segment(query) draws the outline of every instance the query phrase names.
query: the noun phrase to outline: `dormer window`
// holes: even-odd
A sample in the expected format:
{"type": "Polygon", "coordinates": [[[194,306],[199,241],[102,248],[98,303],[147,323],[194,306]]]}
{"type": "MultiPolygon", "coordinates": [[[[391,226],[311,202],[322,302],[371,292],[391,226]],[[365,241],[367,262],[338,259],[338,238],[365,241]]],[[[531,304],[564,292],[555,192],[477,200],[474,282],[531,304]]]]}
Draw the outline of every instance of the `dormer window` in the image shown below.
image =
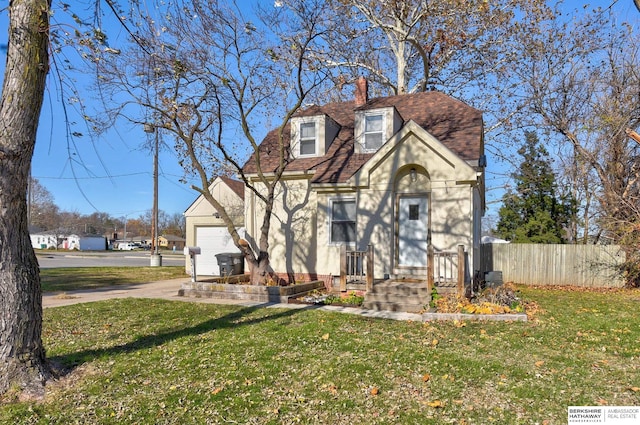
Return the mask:
{"type": "Polygon", "coordinates": [[[369,110],[366,105],[355,110],[354,134],[355,140],[354,153],[372,154],[376,152],[399,130],[403,123],[402,119],[394,107],[389,107],[370,109],[369,110]]]}
{"type": "Polygon", "coordinates": [[[317,152],[316,151],[316,126],[315,122],[305,122],[300,124],[300,133],[299,152],[300,156],[315,156],[317,152]]]}
{"type": "Polygon", "coordinates": [[[384,118],[382,114],[377,114],[373,115],[365,115],[364,144],[365,151],[375,151],[381,147],[383,143],[383,126],[384,118]]]}
{"type": "Polygon", "coordinates": [[[293,117],[291,121],[291,152],[294,158],[303,158],[320,157],[325,155],[340,128],[338,124],[326,114],[321,114],[317,115],[306,115],[293,117]]]}

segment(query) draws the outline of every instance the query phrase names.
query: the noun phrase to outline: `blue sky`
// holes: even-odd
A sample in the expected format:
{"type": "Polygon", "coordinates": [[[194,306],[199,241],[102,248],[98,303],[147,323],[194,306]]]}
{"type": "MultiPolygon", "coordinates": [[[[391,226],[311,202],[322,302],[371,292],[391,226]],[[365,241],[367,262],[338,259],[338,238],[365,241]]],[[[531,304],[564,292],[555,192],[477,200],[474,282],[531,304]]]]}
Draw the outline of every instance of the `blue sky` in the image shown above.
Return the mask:
{"type": "MultiPolygon", "coordinates": [[[[89,214],[96,211],[105,212],[115,217],[125,216],[136,217],[152,207],[152,152],[141,147],[149,136],[142,129],[124,125],[119,126],[117,131],[110,131],[94,141],[87,136],[76,139],[74,144],[68,143],[62,105],[59,99],[60,95],[53,83],[54,75],[50,75],[47,96],[44,103],[32,166],[32,173],[52,194],[57,205],[63,210],[89,214]]],[[[170,214],[183,212],[195,199],[196,194],[188,184],[179,183],[183,173],[170,149],[165,149],[160,153],[159,208],[170,214]]],[[[632,0],[618,0],[612,8],[623,20],[631,14],[640,14],[635,8],[632,0]]],[[[7,44],[7,0],[0,0],[0,44],[7,44]]],[[[568,8],[578,8],[585,4],[607,7],[615,0],[584,1],[578,0],[567,0],[568,8]]],[[[489,182],[499,183],[501,179],[492,179],[491,174],[503,174],[504,170],[489,158],[489,182]]],[[[501,198],[501,190],[489,190],[487,194],[489,201],[501,198]]],[[[72,118],[76,123],[71,130],[84,132],[77,118],[72,118]]],[[[0,56],[0,75],[4,74],[4,52],[0,56]]],[[[91,98],[91,91],[86,91],[87,99],[91,98]]],[[[82,75],[77,77],[82,88],[82,75]]],[[[490,206],[497,208],[497,203],[490,206]]]]}

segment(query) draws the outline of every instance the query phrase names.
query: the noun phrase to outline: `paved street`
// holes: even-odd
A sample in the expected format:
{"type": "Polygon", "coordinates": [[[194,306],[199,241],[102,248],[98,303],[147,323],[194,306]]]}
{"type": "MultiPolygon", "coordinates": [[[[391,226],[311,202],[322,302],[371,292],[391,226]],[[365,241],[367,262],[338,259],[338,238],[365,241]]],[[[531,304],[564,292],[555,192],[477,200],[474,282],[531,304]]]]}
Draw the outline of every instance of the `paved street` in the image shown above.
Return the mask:
{"type": "MultiPolygon", "coordinates": [[[[64,251],[39,251],[37,254],[38,262],[41,268],[78,267],[114,267],[123,266],[138,267],[150,265],[150,251],[116,251],[94,252],[64,251]]],[[[175,253],[177,254],[161,252],[163,266],[183,266],[186,262],[181,252],[175,253]]]]}

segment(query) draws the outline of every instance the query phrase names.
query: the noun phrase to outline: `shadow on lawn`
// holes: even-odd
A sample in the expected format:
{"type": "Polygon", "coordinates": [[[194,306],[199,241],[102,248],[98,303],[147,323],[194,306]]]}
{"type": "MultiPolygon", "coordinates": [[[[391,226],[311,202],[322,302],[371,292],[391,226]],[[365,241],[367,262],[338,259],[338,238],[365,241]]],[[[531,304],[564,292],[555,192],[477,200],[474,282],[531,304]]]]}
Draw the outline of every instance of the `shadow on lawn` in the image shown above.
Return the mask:
{"type": "MultiPolygon", "coordinates": [[[[71,373],[78,366],[96,359],[124,353],[129,353],[159,346],[163,344],[180,338],[199,335],[215,330],[256,324],[270,320],[293,316],[303,309],[288,309],[281,311],[263,309],[270,304],[266,303],[257,306],[247,307],[218,318],[208,320],[191,327],[169,331],[163,333],[143,336],[134,341],[124,344],[102,349],[91,349],[60,356],[50,357],[49,361],[57,377],[63,377],[71,373]],[[260,309],[272,312],[259,317],[252,318],[245,320],[240,319],[260,309]]],[[[318,308],[314,306],[310,306],[305,309],[318,308]]]]}

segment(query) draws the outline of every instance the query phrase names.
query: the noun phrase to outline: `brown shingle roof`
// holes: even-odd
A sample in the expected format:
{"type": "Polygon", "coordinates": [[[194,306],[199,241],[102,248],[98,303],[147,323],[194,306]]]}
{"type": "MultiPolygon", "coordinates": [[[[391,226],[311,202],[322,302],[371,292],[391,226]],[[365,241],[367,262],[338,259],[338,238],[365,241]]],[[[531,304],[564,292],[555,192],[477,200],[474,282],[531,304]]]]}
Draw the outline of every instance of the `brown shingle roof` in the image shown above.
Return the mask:
{"type": "Polygon", "coordinates": [[[235,193],[242,199],[244,199],[244,183],[224,176],[220,176],[220,179],[235,193]]]}
{"type": "MultiPolygon", "coordinates": [[[[340,130],[330,146],[326,155],[318,157],[289,159],[286,171],[315,171],[312,183],[337,183],[346,181],[371,158],[373,154],[354,154],[354,131],[355,111],[389,107],[395,107],[405,123],[412,120],[426,130],[465,161],[478,160],[483,153],[483,134],[482,112],[440,92],[424,92],[371,99],[364,105],[356,108],[355,102],[332,103],[321,106],[314,105],[299,112],[296,116],[312,116],[326,114],[340,125],[340,130]]],[[[277,130],[271,130],[260,145],[262,168],[264,172],[274,171],[278,165],[277,148],[277,130]]],[[[253,173],[257,171],[254,156],[247,161],[244,167],[245,173],[253,173]]],[[[288,145],[290,137],[290,125],[284,128],[284,142],[288,145]]]]}

